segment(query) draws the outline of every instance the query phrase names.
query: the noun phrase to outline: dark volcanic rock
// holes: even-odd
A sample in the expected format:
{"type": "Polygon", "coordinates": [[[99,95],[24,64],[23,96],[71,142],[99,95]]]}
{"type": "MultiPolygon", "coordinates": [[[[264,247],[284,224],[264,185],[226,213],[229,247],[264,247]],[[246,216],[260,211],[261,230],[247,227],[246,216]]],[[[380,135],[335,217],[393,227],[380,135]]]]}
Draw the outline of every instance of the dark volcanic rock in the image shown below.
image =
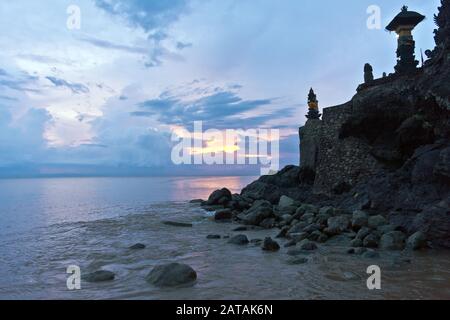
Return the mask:
{"type": "Polygon", "coordinates": [[[223,209],[221,210],[217,210],[214,217],[216,221],[231,220],[233,216],[232,211],[231,209],[223,209]]]}
{"type": "Polygon", "coordinates": [[[405,241],[406,237],[405,234],[400,231],[392,231],[387,233],[383,234],[380,240],[379,245],[381,249],[392,250],[400,250],[404,249],[405,245],[405,241]]]}
{"type": "Polygon", "coordinates": [[[294,257],[288,260],[287,261],[288,264],[293,265],[297,265],[304,264],[308,262],[308,259],[305,257],[294,257]]]}
{"type": "Polygon", "coordinates": [[[262,250],[267,251],[278,251],[280,248],[279,244],[275,241],[269,237],[266,237],[264,241],[262,246],[262,250]]]}
{"type": "Polygon", "coordinates": [[[377,235],[373,233],[371,233],[365,237],[363,241],[363,246],[369,248],[374,248],[378,247],[380,237],[377,235]]]}
{"type": "Polygon", "coordinates": [[[178,227],[191,227],[193,226],[192,223],[179,222],[173,221],[163,221],[162,223],[166,225],[178,227]]]}
{"type": "Polygon", "coordinates": [[[301,250],[312,251],[317,249],[317,245],[313,242],[308,240],[302,240],[298,245],[301,250]]]}
{"type": "Polygon", "coordinates": [[[409,237],[407,241],[407,248],[413,250],[417,250],[422,249],[427,247],[427,240],[425,234],[422,232],[418,231],[409,237]]]}
{"type": "Polygon", "coordinates": [[[231,192],[228,189],[224,188],[223,189],[217,190],[212,193],[209,197],[206,203],[206,205],[225,205],[232,200],[232,196],[231,192]]]}
{"type": "Polygon", "coordinates": [[[246,224],[253,225],[258,225],[264,220],[273,216],[273,212],[272,205],[270,202],[263,200],[259,200],[254,203],[252,207],[246,211],[238,215],[238,218],[246,224]]]}
{"type": "Polygon", "coordinates": [[[189,266],[184,264],[176,263],[169,263],[171,264],[158,265],[147,275],[146,280],[150,283],[156,286],[161,287],[170,287],[191,284],[197,279],[197,275],[196,271],[189,266]]]}
{"type": "Polygon", "coordinates": [[[88,282],[100,282],[111,281],[115,279],[115,275],[113,272],[104,270],[100,270],[92,273],[87,274],[83,276],[82,275],[82,279],[88,282]]]}
{"type": "MultiPolygon", "coordinates": [[[[319,207],[331,206],[348,210],[365,210],[369,215],[367,225],[370,229],[375,229],[380,232],[371,236],[366,242],[376,243],[383,234],[400,230],[409,235],[419,231],[423,233],[432,247],[450,247],[450,50],[448,15],[448,4],[435,19],[439,27],[435,32],[436,47],[423,67],[408,73],[395,73],[379,79],[375,79],[358,87],[356,95],[349,101],[341,105],[323,109],[322,119],[310,119],[299,131],[301,138],[303,167],[287,166],[275,175],[264,176],[243,189],[240,196],[249,204],[256,200],[266,200],[275,206],[283,196],[319,207]],[[379,227],[390,224],[396,226],[395,230],[379,227]]],[[[305,226],[295,226],[300,219],[307,224],[317,223],[323,225],[330,219],[341,214],[321,215],[320,220],[316,211],[303,217],[308,212],[298,209],[291,224],[300,233],[305,226]]],[[[364,229],[367,224],[363,215],[352,217],[352,229],[356,231],[364,229]]],[[[341,227],[331,228],[324,229],[331,234],[348,231],[341,227]]],[[[361,240],[365,240],[368,234],[356,236],[361,240]]],[[[256,225],[270,216],[263,216],[256,225]]],[[[286,210],[290,213],[293,209],[287,205],[286,210]]],[[[285,212],[274,212],[281,215],[285,212]]]]}
{"type": "Polygon", "coordinates": [[[138,243],[136,244],[135,244],[129,247],[130,249],[135,250],[145,249],[147,247],[144,244],[138,243]]]}
{"type": "Polygon", "coordinates": [[[228,240],[228,243],[238,245],[245,245],[249,243],[249,241],[246,235],[237,235],[228,240]]]}

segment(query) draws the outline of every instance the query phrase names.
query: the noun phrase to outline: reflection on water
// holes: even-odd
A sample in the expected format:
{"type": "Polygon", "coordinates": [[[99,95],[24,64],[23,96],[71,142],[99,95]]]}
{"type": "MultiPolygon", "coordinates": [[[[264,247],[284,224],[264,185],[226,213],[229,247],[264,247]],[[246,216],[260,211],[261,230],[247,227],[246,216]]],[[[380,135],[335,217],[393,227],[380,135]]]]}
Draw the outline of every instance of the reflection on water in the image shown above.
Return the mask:
{"type": "Polygon", "coordinates": [[[137,178],[131,177],[129,178],[76,178],[0,180],[0,235],[19,231],[23,231],[33,227],[42,226],[63,222],[86,221],[118,216],[135,212],[154,202],[171,201],[183,201],[198,198],[207,198],[213,190],[227,185],[232,192],[237,192],[254,179],[254,177],[152,177],[137,178]]]}
{"type": "MultiPolygon", "coordinates": [[[[0,233],[0,299],[249,299],[377,299],[381,298],[412,299],[450,299],[450,255],[448,251],[431,251],[409,254],[382,252],[380,258],[370,259],[345,254],[346,248],[322,244],[318,251],[308,256],[308,263],[301,265],[289,265],[286,247],[275,253],[266,253],[252,244],[241,248],[226,243],[226,239],[206,240],[208,234],[231,234],[235,225],[212,222],[207,213],[196,205],[181,201],[173,202],[172,197],[177,193],[182,198],[205,198],[212,190],[225,185],[240,189],[244,183],[240,178],[174,178],[149,180],[132,178],[109,181],[105,179],[54,179],[58,181],[37,181],[31,186],[23,182],[0,182],[2,197],[0,204],[3,212],[9,212],[9,218],[1,217],[2,221],[15,221],[11,212],[18,212],[16,217],[32,217],[32,221],[40,221],[37,228],[29,224],[26,233],[16,228],[13,233],[0,233]],[[156,288],[145,282],[145,276],[156,264],[175,261],[190,264],[198,272],[198,281],[193,287],[165,289],[156,288]],[[70,292],[66,286],[66,267],[74,264],[80,266],[83,273],[104,269],[116,272],[116,280],[99,284],[82,283],[82,290],[70,292]],[[366,286],[367,267],[373,264],[380,265],[382,272],[382,291],[369,291],[366,286]],[[193,228],[178,228],[161,224],[162,220],[192,221],[193,228]],[[127,248],[138,241],[148,246],[143,250],[133,251],[127,248]],[[21,194],[3,188],[9,184],[18,183],[21,194]],[[163,195],[164,201],[155,202],[156,197],[163,195]],[[27,214],[15,210],[26,209],[27,214]]],[[[250,239],[274,236],[277,230],[245,232],[250,239]]]]}

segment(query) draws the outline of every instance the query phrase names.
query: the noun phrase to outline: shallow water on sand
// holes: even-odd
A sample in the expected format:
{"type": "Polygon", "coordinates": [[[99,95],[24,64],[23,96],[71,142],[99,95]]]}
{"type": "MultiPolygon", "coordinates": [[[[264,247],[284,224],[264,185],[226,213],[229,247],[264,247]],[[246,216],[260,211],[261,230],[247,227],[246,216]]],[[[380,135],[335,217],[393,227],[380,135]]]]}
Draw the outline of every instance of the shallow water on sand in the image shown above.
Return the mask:
{"type": "MultiPolygon", "coordinates": [[[[175,202],[170,200],[155,202],[136,195],[127,197],[115,189],[123,189],[128,194],[134,187],[145,185],[143,181],[121,182],[122,187],[110,185],[118,182],[100,183],[108,187],[111,198],[99,196],[108,192],[98,190],[96,195],[89,191],[89,187],[85,187],[82,193],[97,201],[95,205],[77,195],[77,190],[54,188],[54,192],[73,193],[65,199],[76,199],[58,202],[51,207],[56,212],[65,208],[72,212],[88,207],[92,210],[87,214],[59,220],[51,217],[34,226],[18,223],[17,227],[2,228],[0,239],[0,299],[357,299],[402,298],[421,299],[450,299],[450,255],[448,251],[428,251],[406,255],[410,262],[401,261],[399,253],[382,252],[380,258],[370,259],[345,254],[346,248],[338,244],[320,245],[318,251],[308,256],[309,261],[302,265],[291,265],[287,263],[289,257],[285,248],[276,253],[264,253],[260,247],[251,244],[243,247],[228,244],[226,239],[206,240],[208,234],[233,235],[234,224],[212,222],[209,214],[196,205],[183,201],[175,202]],[[167,262],[178,262],[190,264],[198,272],[198,281],[192,287],[164,289],[153,287],[145,281],[145,277],[154,265],[167,262]],[[66,268],[70,265],[79,265],[83,274],[100,269],[110,270],[116,273],[115,281],[101,283],[82,283],[82,290],[69,291],[66,286],[66,268]],[[366,288],[367,267],[374,264],[379,265],[382,271],[382,290],[371,291],[366,288]],[[193,228],[173,227],[160,223],[165,220],[192,222],[193,228]],[[147,245],[144,250],[129,250],[128,247],[138,242],[147,245]],[[112,207],[127,208],[106,213],[109,201],[112,207]]],[[[228,184],[220,178],[200,182],[182,178],[183,182],[174,180],[179,184],[201,192],[186,194],[190,198],[205,197],[214,189],[228,184]],[[208,187],[195,188],[195,184],[208,187]]],[[[251,239],[276,235],[276,230],[243,232],[251,239]]],[[[252,179],[235,178],[235,191],[252,179]]],[[[157,184],[162,191],[170,189],[160,179],[157,184]]],[[[41,212],[30,213],[30,221],[35,221],[41,212]]],[[[147,181],[147,190],[154,188],[154,182],[147,181]]],[[[40,198],[35,192],[28,192],[32,199],[40,198]]],[[[2,217],[3,222],[15,219],[2,217]]],[[[72,182],[72,186],[79,186],[80,182],[72,182]]],[[[22,206],[30,208],[24,199],[22,206]]],[[[60,213],[59,218],[68,213],[60,213]]]]}

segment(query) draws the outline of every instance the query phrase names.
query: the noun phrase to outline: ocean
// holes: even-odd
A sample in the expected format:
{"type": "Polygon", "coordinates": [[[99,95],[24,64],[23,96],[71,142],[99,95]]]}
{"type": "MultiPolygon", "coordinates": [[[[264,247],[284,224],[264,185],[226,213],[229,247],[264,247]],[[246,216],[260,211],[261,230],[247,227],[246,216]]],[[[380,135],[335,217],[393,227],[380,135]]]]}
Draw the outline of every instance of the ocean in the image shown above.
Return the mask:
{"type": "MultiPolygon", "coordinates": [[[[290,265],[284,248],[276,253],[264,253],[258,245],[239,247],[228,244],[225,239],[206,240],[208,234],[230,235],[237,234],[232,231],[237,225],[212,221],[210,212],[206,212],[197,204],[190,204],[189,199],[205,198],[217,188],[227,187],[233,192],[238,192],[256,177],[153,177],[131,178],[78,178],[12,179],[0,180],[0,299],[352,299],[409,298],[426,299],[431,298],[450,299],[450,255],[446,252],[432,250],[408,256],[408,263],[396,253],[385,253],[374,262],[344,254],[347,248],[325,245],[309,257],[308,263],[303,265],[290,265]],[[145,282],[145,277],[156,264],[178,262],[189,264],[197,271],[198,279],[193,287],[159,289],[145,282]],[[66,268],[71,265],[78,265],[83,273],[99,270],[111,270],[117,275],[114,281],[99,283],[82,283],[81,290],[68,290],[66,268]],[[367,267],[372,264],[381,265],[383,274],[382,290],[370,291],[366,287],[367,267]],[[164,225],[163,220],[188,222],[193,224],[193,228],[183,228],[164,225]],[[130,250],[129,246],[140,242],[146,245],[145,250],[130,250]]],[[[245,231],[250,239],[276,236],[277,230],[245,231]]]]}

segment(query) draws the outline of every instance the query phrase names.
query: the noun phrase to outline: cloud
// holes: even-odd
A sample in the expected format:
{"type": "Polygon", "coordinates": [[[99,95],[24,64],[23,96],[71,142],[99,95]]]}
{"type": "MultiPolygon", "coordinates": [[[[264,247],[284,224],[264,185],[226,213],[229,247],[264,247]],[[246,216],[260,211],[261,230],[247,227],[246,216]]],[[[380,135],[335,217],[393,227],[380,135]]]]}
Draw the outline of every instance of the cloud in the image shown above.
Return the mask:
{"type": "Polygon", "coordinates": [[[38,78],[30,75],[26,73],[19,73],[16,77],[3,69],[0,69],[0,90],[11,89],[9,90],[28,92],[39,92],[39,90],[31,87],[35,85],[35,83],[38,78]]]}
{"type": "MultiPolygon", "coordinates": [[[[131,112],[131,116],[142,117],[155,117],[159,121],[166,124],[190,127],[194,121],[203,121],[206,128],[211,128],[223,129],[230,128],[252,128],[264,126],[267,121],[291,116],[295,109],[293,107],[279,106],[273,98],[259,99],[244,99],[239,96],[237,92],[224,88],[217,87],[209,88],[196,87],[187,92],[166,91],[160,94],[158,98],[145,101],[138,104],[139,110],[131,112]]],[[[242,88],[238,85],[232,85],[233,88],[242,88]]]]}
{"type": "Polygon", "coordinates": [[[176,21],[182,13],[186,11],[189,2],[185,0],[153,0],[149,1],[133,0],[96,0],[95,2],[97,6],[114,15],[117,15],[129,21],[134,26],[139,26],[148,32],[152,32],[160,36],[164,34],[160,31],[165,28],[170,24],[176,21]]]}
{"type": "Polygon", "coordinates": [[[44,137],[45,126],[53,119],[45,109],[30,109],[22,116],[14,120],[10,111],[4,106],[0,106],[0,136],[8,139],[0,139],[0,166],[16,165],[23,163],[37,163],[45,161],[46,153],[46,141],[44,137]]]}
{"type": "Polygon", "coordinates": [[[89,88],[86,86],[82,84],[78,83],[71,83],[63,79],[58,78],[50,76],[47,76],[46,79],[48,79],[54,86],[59,87],[65,87],[71,90],[74,94],[89,93],[89,88]]]}
{"type": "Polygon", "coordinates": [[[148,50],[147,48],[139,47],[128,46],[114,43],[109,41],[99,39],[85,35],[78,38],[80,39],[78,40],[89,43],[95,46],[106,49],[109,49],[122,51],[134,54],[148,54],[148,50]]]}

